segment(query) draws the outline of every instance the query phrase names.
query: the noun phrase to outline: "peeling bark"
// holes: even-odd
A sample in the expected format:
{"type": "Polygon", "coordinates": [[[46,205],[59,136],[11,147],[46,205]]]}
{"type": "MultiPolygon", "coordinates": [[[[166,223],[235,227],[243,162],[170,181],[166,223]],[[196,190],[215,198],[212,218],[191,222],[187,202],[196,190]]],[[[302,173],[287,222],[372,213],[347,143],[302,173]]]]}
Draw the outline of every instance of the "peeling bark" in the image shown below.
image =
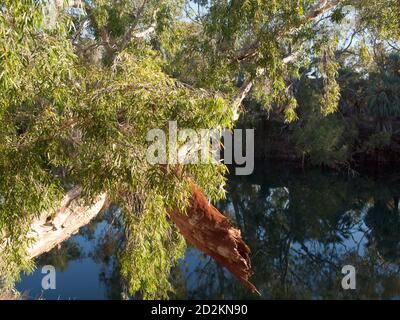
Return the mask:
{"type": "Polygon", "coordinates": [[[34,258],[49,251],[78,232],[80,228],[86,225],[100,213],[107,205],[107,198],[106,194],[100,195],[91,206],[85,206],[79,203],[79,199],[82,191],[78,186],[69,191],[62,201],[62,205],[51,220],[44,214],[32,224],[31,230],[28,236],[35,239],[35,241],[28,250],[28,255],[30,259],[34,258]]]}
{"type": "Polygon", "coordinates": [[[186,213],[182,213],[177,210],[170,212],[170,216],[185,239],[195,247],[213,258],[220,264],[225,267],[233,274],[249,289],[254,293],[259,294],[258,289],[248,280],[253,273],[250,258],[250,249],[241,238],[240,230],[236,229],[230,221],[213,206],[210,204],[202,192],[192,183],[192,194],[191,203],[186,213]]]}
{"type": "MultiPolygon", "coordinates": [[[[226,268],[232,273],[249,289],[254,293],[259,293],[255,286],[249,281],[252,271],[250,257],[250,249],[241,238],[240,230],[236,229],[228,219],[209,203],[205,196],[193,183],[191,205],[185,214],[177,210],[170,212],[171,220],[175,223],[181,233],[188,242],[201,251],[215,259],[219,264],[226,268]]],[[[53,249],[75,234],[97,216],[102,210],[108,206],[107,195],[102,193],[91,206],[85,206],[79,203],[82,188],[76,187],[69,191],[63,200],[61,207],[50,221],[45,214],[39,219],[33,223],[29,236],[36,239],[28,251],[29,258],[34,258],[53,249]]]]}

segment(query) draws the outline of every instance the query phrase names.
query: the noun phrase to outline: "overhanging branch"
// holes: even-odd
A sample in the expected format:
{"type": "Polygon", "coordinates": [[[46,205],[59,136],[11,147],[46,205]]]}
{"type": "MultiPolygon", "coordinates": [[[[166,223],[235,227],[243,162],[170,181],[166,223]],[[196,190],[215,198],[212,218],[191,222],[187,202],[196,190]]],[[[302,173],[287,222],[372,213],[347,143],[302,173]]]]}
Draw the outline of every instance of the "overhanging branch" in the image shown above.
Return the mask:
{"type": "MultiPolygon", "coordinates": [[[[300,24],[287,29],[280,30],[275,38],[281,39],[288,35],[292,34],[302,27],[318,17],[319,16],[329,11],[342,2],[344,0],[324,0],[315,5],[306,16],[302,19],[300,24]]],[[[261,33],[252,43],[239,51],[231,61],[233,63],[237,63],[254,59],[257,55],[258,50],[262,37],[261,33]]]]}
{"type": "MultiPolygon", "coordinates": [[[[311,11],[305,16],[300,25],[284,30],[278,33],[277,38],[280,39],[293,33],[300,28],[318,17],[334,8],[336,6],[343,2],[343,0],[324,0],[315,5],[311,11]]],[[[254,84],[254,78],[250,77],[243,84],[239,90],[233,101],[232,106],[234,116],[232,117],[235,122],[239,116],[239,110],[240,106],[251,90],[254,84]]],[[[258,37],[255,41],[244,49],[240,50],[239,52],[231,62],[234,63],[239,63],[245,60],[253,60],[257,55],[258,48],[262,37],[258,37]]],[[[285,64],[291,63],[297,58],[299,51],[297,50],[283,58],[282,62],[285,64]]],[[[261,76],[265,73],[265,69],[259,69],[259,72],[257,76],[261,76]]]]}
{"type": "Polygon", "coordinates": [[[97,197],[93,204],[88,206],[80,204],[79,201],[81,195],[82,189],[77,187],[69,191],[64,198],[62,202],[61,207],[56,213],[52,219],[49,219],[45,213],[37,220],[32,224],[30,233],[27,236],[35,240],[28,250],[28,257],[31,259],[51,250],[78,232],[80,228],[86,225],[100,213],[107,205],[107,195],[104,193],[97,197]]]}
{"type": "MultiPolygon", "coordinates": [[[[254,78],[249,77],[243,84],[240,88],[233,101],[232,106],[233,113],[234,115],[232,120],[237,121],[239,117],[239,109],[243,101],[247,96],[250,92],[254,84],[254,78]]],[[[298,56],[300,51],[298,50],[290,54],[281,60],[285,64],[287,64],[293,62],[297,57],[298,56]]],[[[265,74],[265,69],[261,68],[258,69],[258,74],[257,76],[259,77],[265,74]]]]}

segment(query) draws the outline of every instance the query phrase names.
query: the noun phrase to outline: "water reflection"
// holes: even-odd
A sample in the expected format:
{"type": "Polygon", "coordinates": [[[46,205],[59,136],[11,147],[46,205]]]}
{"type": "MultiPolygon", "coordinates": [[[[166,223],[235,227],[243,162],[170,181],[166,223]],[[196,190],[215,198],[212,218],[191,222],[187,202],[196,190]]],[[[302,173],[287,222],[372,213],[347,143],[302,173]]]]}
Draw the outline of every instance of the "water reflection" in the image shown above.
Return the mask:
{"type": "MultiPolygon", "coordinates": [[[[243,237],[253,251],[252,261],[255,273],[252,280],[261,292],[264,299],[358,299],[362,298],[383,299],[400,299],[400,215],[399,211],[400,177],[390,174],[379,177],[358,177],[352,179],[318,171],[304,173],[284,167],[273,167],[265,165],[251,177],[231,177],[228,184],[228,198],[217,205],[241,228],[243,237]],[[344,265],[354,265],[357,272],[357,289],[345,291],[341,287],[341,270],[344,265]]],[[[62,247],[40,258],[38,265],[54,264],[62,277],[68,277],[71,270],[70,263],[80,263],[82,268],[89,268],[99,284],[92,293],[86,292],[84,298],[98,298],[119,299],[128,297],[119,273],[116,253],[122,244],[121,230],[118,220],[110,212],[81,231],[80,235],[69,240],[62,247]]],[[[211,259],[193,248],[189,248],[185,257],[170,276],[176,290],[170,298],[210,299],[219,298],[255,298],[235,279],[211,259]]],[[[40,272],[23,279],[18,289],[35,291],[32,280],[41,276],[40,272]]],[[[80,290],[72,291],[59,286],[61,298],[83,298],[80,290]]],[[[69,280],[65,287],[75,282],[85,285],[86,278],[74,274],[77,278],[69,280]]],[[[44,291],[44,298],[54,298],[44,291]]],[[[39,279],[36,286],[40,286],[39,279]]]]}
{"type": "MultiPolygon", "coordinates": [[[[319,299],[364,298],[400,298],[400,267],[399,263],[400,225],[399,202],[400,180],[392,175],[376,178],[365,178],[347,179],[318,171],[303,173],[275,167],[274,170],[261,171],[249,178],[231,178],[228,188],[228,199],[219,204],[219,208],[230,215],[240,227],[246,241],[252,249],[255,274],[253,280],[262,293],[262,298],[319,299]],[[357,291],[346,291],[341,288],[341,270],[344,265],[355,265],[357,272],[357,291]]],[[[207,296],[215,298],[226,296],[236,298],[249,297],[240,285],[229,283],[234,281],[225,280],[219,282],[222,288],[217,288],[207,296]]],[[[193,290],[193,297],[200,294],[193,290]]]]}

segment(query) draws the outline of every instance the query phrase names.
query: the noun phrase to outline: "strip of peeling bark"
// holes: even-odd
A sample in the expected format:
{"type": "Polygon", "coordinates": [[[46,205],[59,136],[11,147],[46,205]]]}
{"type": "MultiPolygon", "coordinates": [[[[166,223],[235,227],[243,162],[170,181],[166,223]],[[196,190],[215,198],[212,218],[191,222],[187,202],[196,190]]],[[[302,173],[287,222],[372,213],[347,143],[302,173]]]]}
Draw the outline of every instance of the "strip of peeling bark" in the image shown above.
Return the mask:
{"type": "Polygon", "coordinates": [[[254,293],[259,294],[258,289],[248,280],[253,273],[251,265],[250,254],[250,249],[242,239],[240,230],[234,227],[232,223],[212,205],[208,201],[204,195],[196,185],[192,184],[192,196],[189,207],[185,214],[177,210],[170,212],[170,216],[185,239],[195,247],[213,258],[220,264],[228,269],[233,274],[249,289],[254,293]]]}

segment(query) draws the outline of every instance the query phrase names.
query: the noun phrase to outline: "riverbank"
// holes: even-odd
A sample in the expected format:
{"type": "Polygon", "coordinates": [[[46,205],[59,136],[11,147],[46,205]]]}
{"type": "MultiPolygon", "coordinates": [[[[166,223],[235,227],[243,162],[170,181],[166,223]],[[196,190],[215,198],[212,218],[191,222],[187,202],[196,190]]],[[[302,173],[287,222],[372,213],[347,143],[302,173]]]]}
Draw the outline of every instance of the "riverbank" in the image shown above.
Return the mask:
{"type": "MultiPolygon", "coordinates": [[[[332,132],[318,132],[316,126],[313,138],[306,136],[307,144],[301,144],[302,135],[307,135],[299,123],[287,124],[279,119],[271,119],[265,111],[254,112],[250,111],[240,119],[237,128],[241,129],[250,128],[255,128],[255,154],[256,162],[268,161],[273,162],[286,162],[295,167],[306,168],[320,167],[336,170],[351,170],[368,173],[392,171],[400,162],[400,134],[389,134],[385,141],[379,141],[379,137],[383,140],[383,136],[375,133],[371,125],[367,128],[361,125],[357,127],[355,123],[349,124],[343,132],[342,127],[332,128],[332,132]]],[[[344,122],[350,122],[353,120],[345,119],[344,122]]]]}

